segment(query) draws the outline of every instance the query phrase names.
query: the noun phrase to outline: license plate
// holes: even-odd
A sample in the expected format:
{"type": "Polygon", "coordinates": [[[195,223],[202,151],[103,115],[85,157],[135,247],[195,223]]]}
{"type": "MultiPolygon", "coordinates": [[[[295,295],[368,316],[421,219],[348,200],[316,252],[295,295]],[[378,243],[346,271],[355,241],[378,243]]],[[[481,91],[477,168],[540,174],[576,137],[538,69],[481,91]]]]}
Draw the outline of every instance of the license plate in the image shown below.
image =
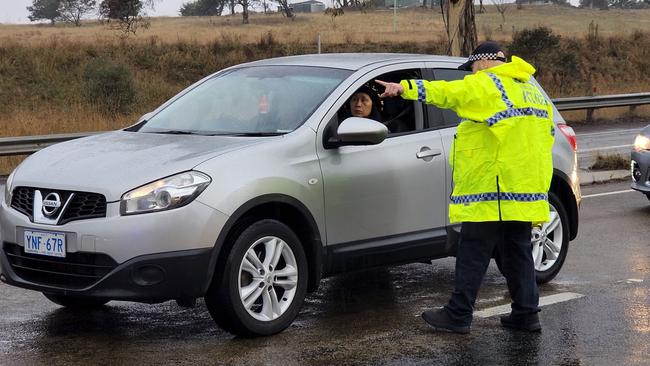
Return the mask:
{"type": "Polygon", "coordinates": [[[24,249],[26,253],[36,254],[40,255],[65,258],[66,254],[66,240],[64,233],[46,232],[31,231],[25,230],[24,233],[24,249]]]}

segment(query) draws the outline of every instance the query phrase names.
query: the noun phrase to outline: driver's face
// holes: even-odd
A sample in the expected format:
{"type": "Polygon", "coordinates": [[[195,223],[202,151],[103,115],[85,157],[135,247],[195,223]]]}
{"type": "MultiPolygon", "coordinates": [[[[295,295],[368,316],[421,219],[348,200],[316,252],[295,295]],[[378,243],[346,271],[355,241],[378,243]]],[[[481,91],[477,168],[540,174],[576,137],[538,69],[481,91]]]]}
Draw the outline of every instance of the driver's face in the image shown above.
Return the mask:
{"type": "Polygon", "coordinates": [[[372,100],[368,94],[362,92],[358,92],[353,95],[350,100],[350,106],[351,114],[355,117],[367,117],[370,115],[372,108],[372,100]]]}

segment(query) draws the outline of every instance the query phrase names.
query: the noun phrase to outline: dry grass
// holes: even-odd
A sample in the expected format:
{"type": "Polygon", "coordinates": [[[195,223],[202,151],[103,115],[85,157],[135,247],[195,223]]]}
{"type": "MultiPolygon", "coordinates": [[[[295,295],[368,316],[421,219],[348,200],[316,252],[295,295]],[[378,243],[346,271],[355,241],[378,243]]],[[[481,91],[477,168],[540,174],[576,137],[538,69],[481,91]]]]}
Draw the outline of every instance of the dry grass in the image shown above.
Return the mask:
{"type": "MultiPolygon", "coordinates": [[[[242,25],[240,16],[153,19],[151,28],[132,39],[121,41],[115,32],[96,22],[87,22],[80,28],[61,25],[0,25],[0,137],[73,132],[109,130],[126,126],[201,76],[233,64],[266,57],[315,52],[316,38],[320,33],[324,52],[392,52],[443,53],[445,37],[439,9],[398,10],[397,31],[393,31],[392,11],[376,10],[365,13],[350,11],[335,19],[322,14],[300,14],[294,22],[276,14],[252,14],[250,25],[242,25]],[[83,68],[92,60],[101,58],[126,67],[131,71],[137,93],[132,113],[128,115],[107,116],[83,98],[83,68]]],[[[573,79],[580,82],[567,88],[558,87],[555,74],[539,78],[552,97],[590,94],[609,94],[648,91],[650,64],[647,60],[650,41],[650,34],[642,34],[637,31],[650,29],[650,10],[606,11],[579,9],[551,6],[530,6],[518,11],[513,4],[506,15],[507,24],[501,25],[501,16],[490,6],[486,14],[476,14],[479,37],[511,42],[513,30],[545,25],[564,38],[563,48],[573,50],[580,68],[573,79]],[[587,38],[591,21],[598,26],[597,46],[587,38]]],[[[596,118],[615,118],[650,115],[650,106],[639,108],[631,115],[626,108],[596,110],[596,118]]],[[[24,157],[0,157],[0,174],[5,174],[24,157]]],[[[562,113],[568,121],[584,120],[585,111],[562,113]]]]}
{"type": "MultiPolygon", "coordinates": [[[[417,9],[399,10],[397,14],[397,31],[393,32],[393,13],[389,10],[376,9],[366,13],[350,11],[334,19],[324,14],[299,14],[294,22],[278,14],[252,14],[250,25],[242,25],[240,15],[219,17],[154,18],[150,29],[136,37],[136,42],[148,42],[151,37],[166,43],[185,42],[209,43],[217,37],[226,35],[246,43],[258,42],[261,36],[271,31],[284,43],[314,43],[319,33],[323,43],[345,43],[360,44],[370,42],[422,42],[437,41],[445,38],[442,20],[438,9],[417,9]]],[[[549,27],[557,34],[573,37],[582,37],[587,34],[590,22],[597,24],[601,36],[626,35],[638,30],[650,29],[650,10],[611,10],[605,11],[552,6],[528,6],[518,11],[513,4],[506,14],[506,23],[502,25],[500,16],[493,7],[487,5],[487,13],[477,15],[477,26],[480,39],[510,40],[513,30],[542,25],[549,27]]],[[[95,21],[88,21],[80,28],[64,25],[0,25],[0,43],[15,42],[22,44],[48,43],[55,39],[73,39],[78,42],[101,44],[120,42],[116,31],[107,31],[108,27],[95,21]]]]}
{"type": "Polygon", "coordinates": [[[630,160],[628,157],[624,157],[617,155],[602,155],[598,154],[596,161],[590,168],[590,170],[624,170],[629,169],[630,165],[630,160]]]}

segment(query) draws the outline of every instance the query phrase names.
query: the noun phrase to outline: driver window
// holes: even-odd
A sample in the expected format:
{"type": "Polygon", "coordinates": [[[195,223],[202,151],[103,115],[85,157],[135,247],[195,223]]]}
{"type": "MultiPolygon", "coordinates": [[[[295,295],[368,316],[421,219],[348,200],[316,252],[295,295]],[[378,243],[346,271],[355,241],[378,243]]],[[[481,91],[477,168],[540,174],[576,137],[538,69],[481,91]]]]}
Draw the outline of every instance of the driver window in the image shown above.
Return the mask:
{"type": "Polygon", "coordinates": [[[411,101],[405,100],[400,97],[386,98],[381,99],[379,96],[383,91],[383,87],[373,81],[377,79],[389,82],[396,82],[407,79],[420,79],[421,75],[420,70],[415,69],[411,70],[404,70],[383,74],[368,80],[351,95],[341,107],[337,114],[338,124],[350,117],[361,117],[373,119],[386,125],[389,131],[389,136],[402,134],[423,129],[422,106],[415,101],[411,101]]]}

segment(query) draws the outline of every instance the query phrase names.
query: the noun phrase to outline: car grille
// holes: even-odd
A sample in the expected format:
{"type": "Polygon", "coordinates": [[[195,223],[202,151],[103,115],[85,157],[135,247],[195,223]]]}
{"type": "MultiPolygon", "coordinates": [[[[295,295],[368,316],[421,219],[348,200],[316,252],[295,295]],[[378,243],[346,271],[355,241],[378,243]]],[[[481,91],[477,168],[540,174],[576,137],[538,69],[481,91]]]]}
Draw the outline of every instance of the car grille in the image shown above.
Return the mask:
{"type": "Polygon", "coordinates": [[[18,187],[14,189],[11,203],[11,207],[15,209],[33,219],[33,207],[34,193],[35,189],[27,187],[18,187]]]}
{"type": "Polygon", "coordinates": [[[77,192],[72,199],[61,218],[59,224],[63,224],[75,220],[104,217],[106,216],[106,210],[107,206],[105,197],[102,195],[93,193],[77,192]]]}
{"type": "MultiPolygon", "coordinates": [[[[61,216],[58,223],[60,225],[77,220],[105,217],[107,208],[106,198],[102,194],[83,192],[59,191],[39,189],[43,197],[52,192],[56,192],[60,194],[64,203],[70,195],[74,194],[72,199],[61,216]]],[[[27,187],[16,187],[13,192],[13,197],[11,203],[11,207],[26,215],[33,221],[34,193],[37,188],[27,187]]]]}
{"type": "Polygon", "coordinates": [[[59,258],[25,253],[22,246],[5,242],[3,248],[13,271],[20,277],[25,280],[33,283],[72,289],[80,289],[88,287],[97,282],[118,266],[112,258],[105,254],[81,252],[67,254],[66,258],[59,258]]]}

